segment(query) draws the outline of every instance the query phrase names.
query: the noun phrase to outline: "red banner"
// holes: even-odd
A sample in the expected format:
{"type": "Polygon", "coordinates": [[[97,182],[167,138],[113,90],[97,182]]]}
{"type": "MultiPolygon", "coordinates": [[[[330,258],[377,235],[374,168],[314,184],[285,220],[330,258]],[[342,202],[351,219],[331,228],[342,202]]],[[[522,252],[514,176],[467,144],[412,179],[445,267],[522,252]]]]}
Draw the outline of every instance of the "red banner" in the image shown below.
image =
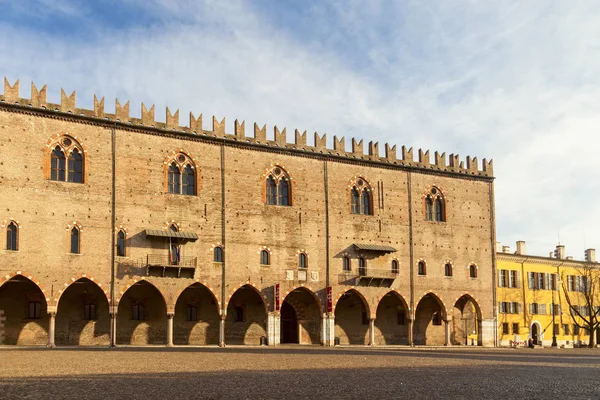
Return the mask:
{"type": "Polygon", "coordinates": [[[279,284],[275,284],[274,288],[275,306],[275,311],[280,311],[280,286],[279,284]]]}
{"type": "Polygon", "coordinates": [[[327,312],[332,312],[333,310],[332,288],[333,287],[327,287],[327,292],[326,290],[327,296],[327,312]]]}

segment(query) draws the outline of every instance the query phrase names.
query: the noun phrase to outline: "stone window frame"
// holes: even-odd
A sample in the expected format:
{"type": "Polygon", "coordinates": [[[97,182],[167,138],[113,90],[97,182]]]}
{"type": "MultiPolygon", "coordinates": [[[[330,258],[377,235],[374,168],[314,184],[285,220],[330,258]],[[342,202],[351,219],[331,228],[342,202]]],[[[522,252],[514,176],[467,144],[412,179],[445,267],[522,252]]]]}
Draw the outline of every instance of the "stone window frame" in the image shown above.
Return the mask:
{"type": "Polygon", "coordinates": [[[427,276],[427,263],[425,259],[419,259],[417,262],[417,276],[427,276]],[[421,269],[420,266],[423,265],[423,273],[421,273],[421,269]]]}
{"type": "Polygon", "coordinates": [[[11,252],[15,252],[19,251],[20,239],[20,232],[21,226],[19,222],[11,218],[7,221],[4,221],[2,226],[5,230],[5,234],[6,241],[5,246],[5,250],[11,252]],[[15,230],[14,234],[14,238],[12,238],[13,234],[9,232],[12,226],[15,230]]]}
{"type": "Polygon", "coordinates": [[[454,277],[454,267],[452,262],[448,260],[444,263],[444,277],[445,277],[449,278],[454,277]]]}
{"type": "Polygon", "coordinates": [[[83,254],[82,249],[82,236],[83,226],[76,221],[71,222],[73,223],[67,225],[66,230],[67,234],[68,250],[68,254],[73,255],[79,255],[83,254]],[[73,248],[72,244],[72,235],[74,228],[78,233],[77,252],[72,252],[73,248]]]}
{"type": "Polygon", "coordinates": [[[429,222],[439,223],[443,223],[447,222],[447,200],[441,188],[436,185],[430,185],[422,196],[422,206],[424,219],[429,222]]]}
{"type": "Polygon", "coordinates": [[[398,259],[397,258],[393,258],[391,261],[390,266],[391,269],[390,270],[392,274],[398,275],[400,272],[400,263],[398,259]]]}
{"type": "Polygon", "coordinates": [[[272,265],[272,252],[270,248],[266,246],[262,246],[258,251],[259,259],[259,265],[261,266],[268,267],[272,265]],[[268,264],[263,264],[263,256],[266,252],[268,264]]]}
{"type": "Polygon", "coordinates": [[[88,151],[86,147],[77,136],[72,135],[67,132],[62,132],[52,136],[47,142],[44,151],[44,166],[43,170],[45,179],[54,182],[61,182],[83,184],[87,183],[87,174],[89,163],[88,151]],[[52,179],[52,155],[57,146],[64,155],[65,165],[65,173],[64,179],[52,179]],[[81,182],[77,181],[69,181],[69,156],[76,150],[81,154],[82,160],[81,182]]]}
{"type": "Polygon", "coordinates": [[[297,251],[298,267],[298,269],[304,270],[308,270],[309,266],[309,256],[307,251],[303,249],[301,249],[297,251]],[[304,258],[304,265],[302,265],[302,258],[304,258]]]}
{"type": "Polygon", "coordinates": [[[202,181],[200,174],[200,170],[197,159],[189,152],[184,149],[178,149],[170,152],[163,161],[164,177],[163,192],[170,195],[191,196],[197,196],[200,192],[202,181]],[[191,168],[194,174],[193,180],[194,186],[193,193],[183,193],[183,182],[184,172],[188,166],[191,168]],[[173,164],[179,173],[178,184],[178,192],[171,192],[169,180],[170,174],[170,169],[173,164]]]}
{"type": "Polygon", "coordinates": [[[369,180],[364,175],[356,175],[350,179],[347,188],[348,212],[353,215],[357,215],[374,216],[374,201],[373,186],[369,180]],[[368,208],[365,212],[363,200],[366,196],[369,202],[368,208]],[[355,192],[356,194],[357,204],[355,204],[355,192]]]}
{"type": "Polygon", "coordinates": [[[469,277],[473,279],[477,279],[478,277],[478,266],[474,263],[470,263],[468,267],[469,271],[469,277]]]}
{"type": "Polygon", "coordinates": [[[262,202],[266,205],[271,206],[292,207],[294,203],[295,182],[287,169],[281,164],[270,164],[263,173],[262,178],[262,188],[261,192],[262,202]],[[280,194],[280,183],[283,181],[287,182],[287,204],[282,204],[282,197],[280,194]],[[270,198],[268,187],[268,182],[271,178],[273,180],[275,193],[274,194],[274,199],[270,198]]]}

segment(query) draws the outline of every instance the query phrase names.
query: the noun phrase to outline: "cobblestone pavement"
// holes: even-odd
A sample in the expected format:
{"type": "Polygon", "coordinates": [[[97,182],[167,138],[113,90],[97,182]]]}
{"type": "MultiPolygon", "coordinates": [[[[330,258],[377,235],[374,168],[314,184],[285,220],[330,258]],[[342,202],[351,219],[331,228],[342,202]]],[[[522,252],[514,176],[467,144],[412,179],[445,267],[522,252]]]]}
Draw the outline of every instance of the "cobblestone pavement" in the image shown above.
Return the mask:
{"type": "Polygon", "coordinates": [[[102,348],[61,348],[57,349],[0,347],[0,399],[60,399],[67,398],[90,399],[186,399],[197,398],[220,399],[285,399],[292,398],[367,399],[396,398],[425,399],[429,398],[458,399],[570,398],[600,399],[600,349],[487,349],[451,348],[447,349],[417,348],[335,348],[284,346],[278,348],[241,347],[215,348],[165,348],[159,347],[106,349],[102,348]]]}

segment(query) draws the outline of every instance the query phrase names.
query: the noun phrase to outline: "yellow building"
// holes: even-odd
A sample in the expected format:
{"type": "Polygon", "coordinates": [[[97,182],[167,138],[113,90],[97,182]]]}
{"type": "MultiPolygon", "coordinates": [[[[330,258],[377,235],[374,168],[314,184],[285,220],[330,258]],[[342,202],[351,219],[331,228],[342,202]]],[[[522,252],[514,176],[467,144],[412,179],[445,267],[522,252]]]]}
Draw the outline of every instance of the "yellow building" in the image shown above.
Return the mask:
{"type": "MultiPolygon", "coordinates": [[[[600,276],[600,263],[596,262],[594,249],[585,250],[585,261],[578,261],[566,256],[564,246],[560,245],[548,257],[527,255],[525,249],[525,242],[519,240],[515,253],[511,252],[507,245],[497,249],[497,295],[498,317],[498,345],[503,346],[526,346],[530,338],[537,345],[552,346],[554,337],[557,346],[570,347],[588,345],[590,338],[588,330],[584,328],[583,320],[589,316],[590,312],[597,312],[600,305],[597,285],[592,285],[594,301],[590,307],[585,300],[586,283],[591,278],[597,281],[600,276]],[[572,316],[569,307],[569,301],[575,309],[572,316]]],[[[600,333],[600,327],[596,333],[596,339],[600,333]]]]}

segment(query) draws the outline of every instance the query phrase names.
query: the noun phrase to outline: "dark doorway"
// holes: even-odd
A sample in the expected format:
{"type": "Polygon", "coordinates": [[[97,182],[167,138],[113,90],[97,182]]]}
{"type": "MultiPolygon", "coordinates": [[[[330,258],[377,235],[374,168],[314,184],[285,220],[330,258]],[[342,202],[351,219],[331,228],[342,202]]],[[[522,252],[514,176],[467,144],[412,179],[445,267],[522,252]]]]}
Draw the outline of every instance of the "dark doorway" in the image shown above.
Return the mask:
{"type": "Polygon", "coordinates": [[[538,342],[538,338],[539,334],[538,331],[538,327],[536,323],[533,323],[531,329],[531,336],[533,340],[535,345],[539,344],[538,342]]]}
{"type": "Polygon", "coordinates": [[[298,321],[296,312],[293,306],[286,301],[283,301],[281,309],[281,343],[292,343],[297,344],[299,343],[298,332],[298,321]]]}

